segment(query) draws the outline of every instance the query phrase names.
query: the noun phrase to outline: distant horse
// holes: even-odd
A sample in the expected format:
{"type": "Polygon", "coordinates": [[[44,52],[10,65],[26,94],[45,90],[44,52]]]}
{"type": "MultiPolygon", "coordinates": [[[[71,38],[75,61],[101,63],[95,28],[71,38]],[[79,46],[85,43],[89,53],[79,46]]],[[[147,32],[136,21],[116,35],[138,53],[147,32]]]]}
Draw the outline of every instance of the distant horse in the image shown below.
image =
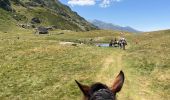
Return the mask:
{"type": "Polygon", "coordinates": [[[116,100],[116,93],[118,93],[121,89],[123,85],[125,77],[124,78],[124,74],[121,70],[119,74],[116,78],[112,86],[110,87],[112,88],[110,88],[104,84],[100,83],[96,83],[91,85],[91,86],[84,85],[75,80],[78,86],[84,95],[84,100],[116,100]]]}
{"type": "Polygon", "coordinates": [[[114,39],[116,40],[111,40],[109,44],[109,47],[118,47],[118,42],[116,38],[114,39]]]}
{"type": "Polygon", "coordinates": [[[117,41],[116,37],[113,43],[113,47],[118,47],[119,45],[119,41],[117,41]]]}
{"type": "Polygon", "coordinates": [[[121,49],[125,50],[125,45],[126,47],[127,43],[125,39],[120,39],[118,43],[118,44],[120,48],[121,49]]]}

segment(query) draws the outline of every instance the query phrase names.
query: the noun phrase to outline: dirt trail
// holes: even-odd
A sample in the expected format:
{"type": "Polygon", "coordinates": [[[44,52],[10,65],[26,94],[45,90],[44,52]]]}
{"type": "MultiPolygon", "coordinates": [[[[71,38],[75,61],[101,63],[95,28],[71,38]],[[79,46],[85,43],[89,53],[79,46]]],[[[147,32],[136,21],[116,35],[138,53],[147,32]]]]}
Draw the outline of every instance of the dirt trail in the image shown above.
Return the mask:
{"type": "Polygon", "coordinates": [[[105,59],[102,67],[98,74],[97,79],[96,77],[96,81],[102,82],[110,86],[112,83],[114,79],[119,72],[121,69],[122,71],[122,58],[123,52],[119,53],[115,51],[116,52],[112,52],[114,53],[112,54],[105,59]]]}
{"type": "MultiPolygon", "coordinates": [[[[121,71],[119,70],[123,70],[126,76],[124,85],[123,86],[122,90],[119,94],[118,92],[118,99],[121,100],[149,100],[142,97],[138,94],[137,93],[140,93],[141,92],[139,88],[135,86],[139,86],[137,85],[130,85],[135,82],[131,82],[135,79],[133,79],[133,75],[129,72],[129,70],[124,67],[123,56],[126,53],[123,51],[119,51],[121,50],[117,51],[117,50],[115,51],[112,54],[106,58],[105,59],[103,65],[98,74],[98,75],[95,80],[99,82],[105,83],[107,86],[111,86],[115,78],[118,74],[121,71]],[[136,95],[137,96],[133,96],[133,93],[136,93],[136,95]],[[139,99],[142,98],[144,99],[139,99]]],[[[137,82],[136,84],[138,84],[137,82]]]]}
{"type": "Polygon", "coordinates": [[[122,70],[123,66],[123,62],[122,59],[123,53],[119,53],[121,54],[118,54],[116,62],[117,62],[116,66],[117,64],[117,69],[118,69],[122,70]]]}
{"type": "Polygon", "coordinates": [[[112,63],[114,63],[114,60],[112,56],[110,56],[106,58],[100,71],[98,74],[98,75],[96,79],[96,81],[101,82],[107,82],[108,81],[108,77],[104,77],[102,76],[106,76],[107,73],[110,68],[111,66],[112,68],[112,63]]]}

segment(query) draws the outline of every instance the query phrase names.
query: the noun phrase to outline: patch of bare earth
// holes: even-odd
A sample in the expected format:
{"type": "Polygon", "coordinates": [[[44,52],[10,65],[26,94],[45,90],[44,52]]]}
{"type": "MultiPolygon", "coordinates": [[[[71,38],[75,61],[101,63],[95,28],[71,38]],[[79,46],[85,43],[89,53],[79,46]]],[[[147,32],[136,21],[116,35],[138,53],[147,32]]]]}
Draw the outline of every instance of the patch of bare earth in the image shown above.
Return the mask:
{"type": "Polygon", "coordinates": [[[103,65],[97,75],[95,80],[98,82],[101,82],[107,84],[109,86],[111,86],[115,78],[120,71],[121,69],[122,71],[122,54],[116,53],[114,53],[112,54],[106,58],[105,59],[103,63],[103,65]]]}

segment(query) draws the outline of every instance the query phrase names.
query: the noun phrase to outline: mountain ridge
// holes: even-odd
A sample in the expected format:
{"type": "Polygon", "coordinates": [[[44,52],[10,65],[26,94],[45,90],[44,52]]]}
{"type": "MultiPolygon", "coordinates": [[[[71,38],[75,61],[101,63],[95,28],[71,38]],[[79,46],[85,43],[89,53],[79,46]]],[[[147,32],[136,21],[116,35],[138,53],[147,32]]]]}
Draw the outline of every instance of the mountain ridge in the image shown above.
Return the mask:
{"type": "Polygon", "coordinates": [[[89,22],[90,22],[96,26],[101,29],[112,30],[124,31],[136,33],[140,33],[142,31],[139,31],[129,26],[124,27],[117,25],[115,25],[111,23],[109,23],[95,19],[96,20],[89,20],[89,22]]]}

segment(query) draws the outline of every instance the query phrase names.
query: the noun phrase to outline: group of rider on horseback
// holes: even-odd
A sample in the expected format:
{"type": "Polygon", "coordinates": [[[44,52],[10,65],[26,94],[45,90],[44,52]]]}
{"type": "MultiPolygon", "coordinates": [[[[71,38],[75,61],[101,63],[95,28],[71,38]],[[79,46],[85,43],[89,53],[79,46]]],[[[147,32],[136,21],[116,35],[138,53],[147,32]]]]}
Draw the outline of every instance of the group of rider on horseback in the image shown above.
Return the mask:
{"type": "Polygon", "coordinates": [[[118,41],[117,38],[113,39],[115,40],[112,39],[109,44],[109,47],[119,47],[121,49],[125,50],[125,46],[127,45],[127,42],[125,38],[120,38],[118,41]]]}

